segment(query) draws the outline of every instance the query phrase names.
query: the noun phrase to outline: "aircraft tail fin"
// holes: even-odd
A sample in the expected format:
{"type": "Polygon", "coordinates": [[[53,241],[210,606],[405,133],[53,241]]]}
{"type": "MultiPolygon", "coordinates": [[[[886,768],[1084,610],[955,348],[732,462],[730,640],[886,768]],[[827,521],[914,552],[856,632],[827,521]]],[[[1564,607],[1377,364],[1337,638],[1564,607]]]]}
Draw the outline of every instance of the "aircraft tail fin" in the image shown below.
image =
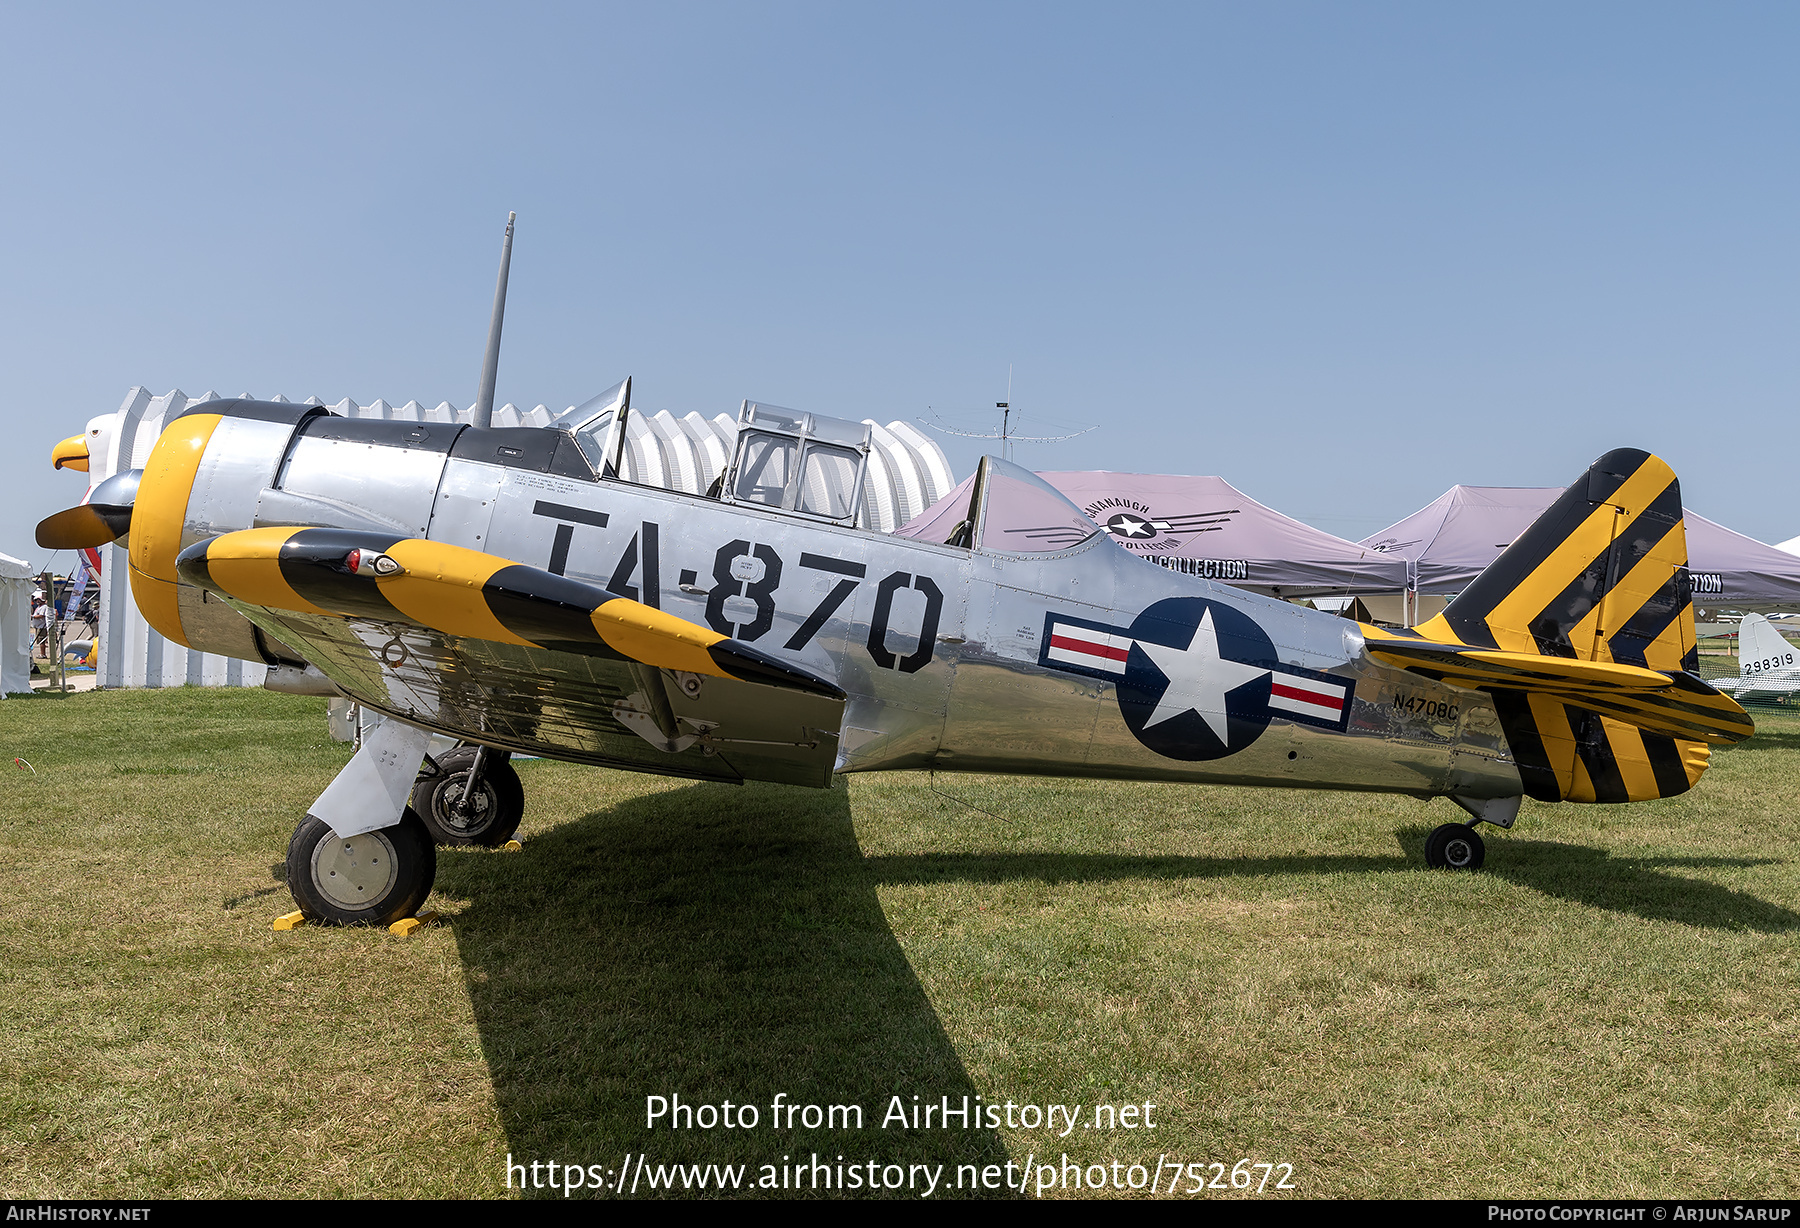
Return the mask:
{"type": "Polygon", "coordinates": [[[1739,626],[1739,646],[1740,676],[1749,677],[1777,669],[1794,669],[1799,656],[1793,646],[1762,614],[1753,613],[1744,615],[1739,626]]]}
{"type": "Polygon", "coordinates": [[[1481,647],[1673,671],[1697,669],[1698,659],[1679,480],[1664,461],[1640,450],[1617,449],[1600,458],[1441,614],[1417,629],[1423,635],[1481,647]]]}
{"type": "Polygon", "coordinates": [[[1755,726],[1737,704],[1701,681],[1679,483],[1667,463],[1639,449],[1615,449],[1600,458],[1441,613],[1411,633],[1467,657],[1505,657],[1513,676],[1497,677],[1420,661],[1403,666],[1492,693],[1528,795],[1543,801],[1620,802],[1671,796],[1689,789],[1708,765],[1709,742],[1731,743],[1750,735],[1755,726]],[[1629,668],[1602,680],[1598,670],[1585,690],[1575,685],[1578,663],[1629,668]],[[1638,671],[1655,671],[1668,679],[1661,687],[1630,681],[1638,671]]]}

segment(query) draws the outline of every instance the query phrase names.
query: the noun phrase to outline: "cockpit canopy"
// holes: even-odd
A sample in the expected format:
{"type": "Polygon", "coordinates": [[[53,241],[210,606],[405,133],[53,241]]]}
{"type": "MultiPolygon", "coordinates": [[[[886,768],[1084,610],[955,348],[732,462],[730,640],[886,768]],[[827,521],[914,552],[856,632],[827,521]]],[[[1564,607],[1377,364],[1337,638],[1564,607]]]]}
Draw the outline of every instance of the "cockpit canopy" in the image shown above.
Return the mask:
{"type": "Polygon", "coordinates": [[[625,443],[625,421],[630,409],[631,378],[625,380],[578,406],[569,409],[550,423],[548,429],[563,431],[572,435],[583,457],[598,477],[615,478],[620,475],[622,451],[625,443]]]}
{"type": "Polygon", "coordinates": [[[726,502],[761,506],[843,524],[853,524],[859,508],[872,432],[868,425],[747,401],[741,406],[734,456],[721,481],[719,495],[726,502]]]}
{"type": "Polygon", "coordinates": [[[1032,472],[1010,462],[990,456],[982,458],[977,472],[909,523],[894,531],[899,536],[1004,554],[1036,554],[1060,552],[1082,545],[1098,533],[1098,527],[1062,493],[1032,472]]]}
{"type": "MultiPolygon", "coordinates": [[[[854,525],[858,519],[873,440],[872,426],[745,400],[742,404],[731,458],[708,494],[725,502],[761,507],[831,523],[854,525]]],[[[627,418],[630,412],[631,382],[629,378],[551,421],[546,428],[564,440],[556,447],[557,472],[568,473],[568,466],[590,469],[594,478],[630,481],[626,466],[627,418]]]]}

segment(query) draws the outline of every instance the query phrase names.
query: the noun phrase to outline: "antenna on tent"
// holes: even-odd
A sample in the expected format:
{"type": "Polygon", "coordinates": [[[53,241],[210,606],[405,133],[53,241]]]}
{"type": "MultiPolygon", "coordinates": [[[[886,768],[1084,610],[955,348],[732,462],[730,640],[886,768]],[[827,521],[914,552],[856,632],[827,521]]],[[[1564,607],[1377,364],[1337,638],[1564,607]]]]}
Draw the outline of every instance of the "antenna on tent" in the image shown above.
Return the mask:
{"type": "Polygon", "coordinates": [[[1011,446],[1013,442],[1043,443],[1064,441],[1092,431],[1095,427],[1089,427],[1067,435],[1052,437],[1033,437],[1015,436],[1010,431],[1010,405],[1013,368],[1009,363],[1007,395],[1007,400],[995,403],[995,407],[1003,411],[1001,427],[998,434],[984,434],[964,431],[942,424],[928,422],[923,424],[939,432],[964,438],[998,440],[1002,443],[1001,458],[1011,462],[1011,446]]]}
{"type": "Polygon", "coordinates": [[[478,397],[471,411],[471,425],[484,428],[491,426],[499,354],[516,214],[509,211],[508,222],[505,229],[501,261],[478,397]]]}

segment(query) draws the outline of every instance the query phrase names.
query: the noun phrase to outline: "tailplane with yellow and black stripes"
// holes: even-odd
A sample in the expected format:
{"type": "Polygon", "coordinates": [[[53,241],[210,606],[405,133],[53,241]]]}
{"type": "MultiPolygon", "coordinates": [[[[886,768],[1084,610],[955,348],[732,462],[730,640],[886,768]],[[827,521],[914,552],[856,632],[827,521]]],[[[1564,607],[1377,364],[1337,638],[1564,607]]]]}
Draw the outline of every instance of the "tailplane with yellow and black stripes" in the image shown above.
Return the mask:
{"type": "Polygon", "coordinates": [[[1664,461],[1638,449],[1616,449],[1601,458],[1439,615],[1406,633],[1367,630],[1369,650],[1380,660],[1492,695],[1527,794],[1542,801],[1625,802],[1672,796],[1690,789],[1708,765],[1709,744],[1729,744],[1750,736],[1755,727],[1741,707],[1700,679],[1679,481],[1664,461]]]}

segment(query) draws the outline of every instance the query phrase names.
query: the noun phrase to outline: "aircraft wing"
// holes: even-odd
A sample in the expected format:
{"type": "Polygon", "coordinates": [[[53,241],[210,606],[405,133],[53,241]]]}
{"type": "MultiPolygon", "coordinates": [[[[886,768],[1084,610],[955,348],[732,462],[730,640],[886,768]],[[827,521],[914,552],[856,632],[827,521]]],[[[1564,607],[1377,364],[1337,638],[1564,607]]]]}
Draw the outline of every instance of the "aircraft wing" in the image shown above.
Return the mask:
{"type": "Polygon", "coordinates": [[[315,528],[262,528],[224,534],[183,550],[177,565],[181,577],[246,616],[266,634],[300,653],[354,700],[422,726],[451,730],[511,750],[668,775],[727,781],[753,779],[824,787],[830,784],[845,696],[836,685],[711,630],[587,583],[444,543],[379,533],[315,528]]]}
{"type": "Polygon", "coordinates": [[[1716,744],[1732,744],[1752,735],[1755,724],[1735,701],[1692,673],[1661,671],[1621,664],[1436,643],[1363,626],[1365,641],[1371,655],[1389,665],[1472,689],[1518,691],[1550,697],[1655,733],[1716,744]]]}

